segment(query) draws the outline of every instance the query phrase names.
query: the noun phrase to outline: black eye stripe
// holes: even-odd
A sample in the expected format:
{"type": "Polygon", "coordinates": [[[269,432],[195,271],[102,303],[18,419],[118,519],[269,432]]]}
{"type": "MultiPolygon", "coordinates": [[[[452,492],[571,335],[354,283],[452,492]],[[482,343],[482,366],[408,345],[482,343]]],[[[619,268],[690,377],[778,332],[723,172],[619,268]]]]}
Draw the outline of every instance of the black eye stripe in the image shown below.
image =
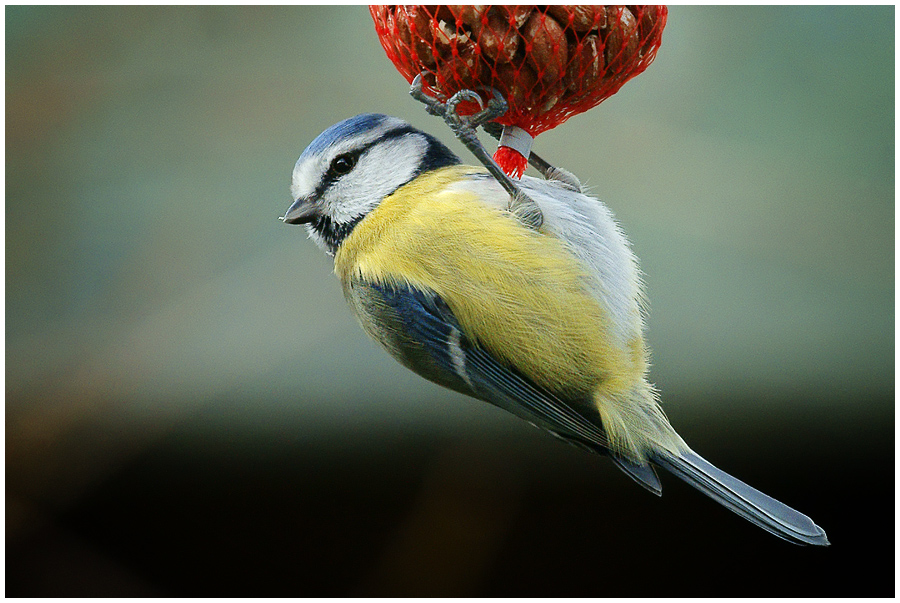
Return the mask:
{"type": "Polygon", "coordinates": [[[318,187],[315,190],[314,197],[319,198],[327,191],[330,186],[342,176],[352,170],[342,173],[337,173],[334,169],[334,163],[338,158],[343,157],[352,156],[353,168],[358,162],[359,158],[363,156],[370,148],[383,142],[409,134],[417,133],[417,130],[407,125],[387,132],[379,138],[357,149],[340,155],[334,158],[318,187]]]}

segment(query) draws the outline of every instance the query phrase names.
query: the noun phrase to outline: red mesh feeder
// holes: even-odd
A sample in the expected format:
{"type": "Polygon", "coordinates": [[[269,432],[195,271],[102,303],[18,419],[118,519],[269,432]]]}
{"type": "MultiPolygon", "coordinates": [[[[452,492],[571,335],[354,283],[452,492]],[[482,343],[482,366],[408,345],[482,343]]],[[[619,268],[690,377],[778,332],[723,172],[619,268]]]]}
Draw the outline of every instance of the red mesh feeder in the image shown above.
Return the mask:
{"type": "MultiPolygon", "coordinates": [[[[623,84],[646,69],[656,56],[667,17],[666,6],[593,6],[579,5],[545,6],[453,6],[371,5],[370,10],[380,42],[398,71],[410,82],[421,73],[426,94],[447,98],[464,89],[476,90],[487,99],[495,87],[508,102],[508,111],[496,121],[505,127],[494,159],[508,175],[518,178],[524,173],[533,138],[576,114],[589,110],[619,90],[623,84]]],[[[461,103],[459,113],[468,115],[478,110],[476,103],[461,103]]]]}

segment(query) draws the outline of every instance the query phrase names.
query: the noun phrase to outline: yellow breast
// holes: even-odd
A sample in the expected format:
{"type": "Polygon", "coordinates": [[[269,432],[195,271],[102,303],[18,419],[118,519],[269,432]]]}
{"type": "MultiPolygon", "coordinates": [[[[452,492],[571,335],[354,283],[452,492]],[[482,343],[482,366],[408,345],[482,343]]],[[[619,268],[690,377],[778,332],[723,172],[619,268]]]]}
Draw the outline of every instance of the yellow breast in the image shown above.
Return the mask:
{"type": "Polygon", "coordinates": [[[408,285],[440,295],[454,313],[468,336],[500,359],[507,362],[539,384],[556,390],[575,394],[625,386],[642,377],[646,364],[640,340],[627,350],[611,345],[604,310],[583,286],[587,277],[580,264],[557,238],[525,228],[507,212],[484,204],[473,191],[448,190],[448,186],[478,169],[458,165],[423,175],[388,197],[355,227],[335,255],[335,271],[346,287],[354,279],[383,284],[408,285]]]}

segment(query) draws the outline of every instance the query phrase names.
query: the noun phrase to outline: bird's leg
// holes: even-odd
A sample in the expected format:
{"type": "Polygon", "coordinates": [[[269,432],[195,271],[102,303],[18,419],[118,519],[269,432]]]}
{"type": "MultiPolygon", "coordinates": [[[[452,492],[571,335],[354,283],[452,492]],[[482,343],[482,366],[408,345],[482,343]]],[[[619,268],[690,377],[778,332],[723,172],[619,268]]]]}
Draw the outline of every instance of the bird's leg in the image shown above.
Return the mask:
{"type": "Polygon", "coordinates": [[[522,191],[519,187],[496,163],[480,142],[476,132],[477,128],[504,114],[507,109],[507,103],[497,90],[493,90],[493,97],[486,106],[479,95],[471,90],[460,90],[444,103],[425,94],[422,88],[421,75],[417,75],[411,86],[410,93],[416,100],[424,103],[429,114],[441,116],[456,136],[488,170],[491,174],[510,195],[509,209],[518,219],[531,228],[538,230],[543,222],[543,216],[539,206],[522,191]],[[469,116],[462,116],[457,111],[457,106],[464,101],[477,102],[480,108],[479,112],[469,116]]]}

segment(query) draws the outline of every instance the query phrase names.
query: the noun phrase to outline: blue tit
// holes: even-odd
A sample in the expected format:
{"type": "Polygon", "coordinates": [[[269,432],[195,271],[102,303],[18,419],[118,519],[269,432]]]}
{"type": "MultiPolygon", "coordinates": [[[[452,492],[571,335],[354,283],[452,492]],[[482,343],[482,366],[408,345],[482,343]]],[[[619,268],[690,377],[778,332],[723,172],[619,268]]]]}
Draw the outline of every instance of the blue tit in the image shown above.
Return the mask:
{"type": "Polygon", "coordinates": [[[644,309],[640,271],[627,239],[604,203],[583,193],[574,176],[545,179],[525,177],[518,184],[544,215],[540,229],[528,228],[509,211],[509,195],[485,169],[466,165],[436,138],[397,118],[365,113],[329,127],[306,148],[294,167],[291,190],[294,201],[282,219],[289,224],[306,224],[310,236],[332,259],[347,302],[366,332],[403,365],[435,383],[495,405],[577,446],[608,456],[634,480],[658,495],[662,489],[653,466],[664,468],[750,522],[794,544],[828,545],[825,533],[811,519],[725,473],[692,451],[673,429],[659,405],[657,393],[647,379],[648,350],[644,340],[644,309]]]}

